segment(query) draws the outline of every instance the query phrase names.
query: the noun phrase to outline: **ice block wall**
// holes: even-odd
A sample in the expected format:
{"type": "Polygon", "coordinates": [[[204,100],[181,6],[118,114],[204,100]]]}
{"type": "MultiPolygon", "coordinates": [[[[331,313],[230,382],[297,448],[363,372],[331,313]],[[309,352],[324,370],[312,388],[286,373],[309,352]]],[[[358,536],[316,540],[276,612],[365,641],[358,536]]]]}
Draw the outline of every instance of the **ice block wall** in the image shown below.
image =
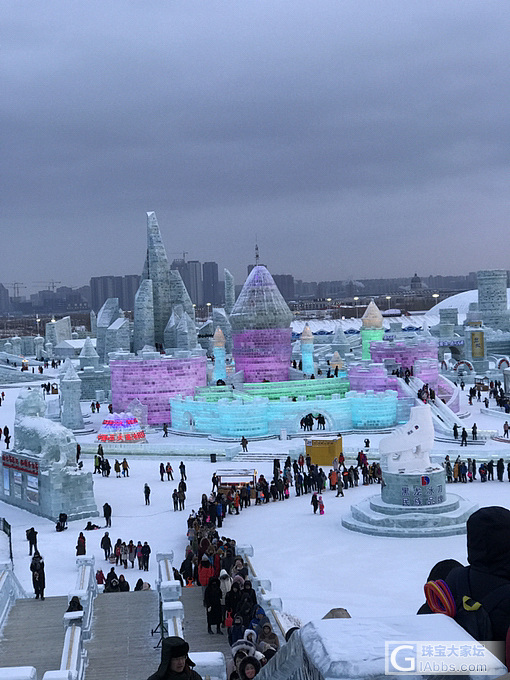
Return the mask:
{"type": "Polygon", "coordinates": [[[439,364],[437,359],[417,359],[414,364],[414,376],[421,379],[424,383],[428,383],[429,386],[437,390],[439,375],[439,364]]]}
{"type": "Polygon", "coordinates": [[[114,411],[119,412],[128,410],[128,405],[131,400],[137,398],[148,407],[148,424],[155,424],[171,423],[171,416],[169,398],[178,395],[192,395],[196,386],[205,386],[207,381],[206,356],[173,359],[164,357],[160,359],[145,360],[137,358],[122,360],[114,360],[110,361],[111,375],[112,403],[114,411]]]}
{"type": "Polygon", "coordinates": [[[393,359],[404,369],[413,367],[415,362],[420,359],[437,359],[438,355],[438,341],[434,338],[428,337],[426,338],[391,341],[375,341],[371,343],[370,350],[372,361],[382,363],[384,359],[393,359]]]}
{"type": "Polygon", "coordinates": [[[351,399],[352,425],[354,429],[367,429],[393,426],[396,422],[397,418],[397,393],[391,389],[384,392],[375,392],[370,390],[362,394],[349,392],[346,398],[351,399]]]}
{"type": "Polygon", "coordinates": [[[264,329],[254,329],[232,332],[233,346],[233,354],[235,361],[236,371],[244,371],[244,382],[283,381],[288,379],[291,354],[291,329],[266,328],[264,329]]]}
{"type": "Polygon", "coordinates": [[[367,394],[351,391],[343,399],[339,393],[327,399],[318,395],[313,399],[299,398],[295,401],[288,397],[281,397],[278,402],[261,397],[248,401],[223,398],[216,402],[197,399],[177,397],[170,400],[172,416],[172,429],[184,432],[192,431],[229,437],[278,435],[283,429],[290,433],[302,432],[299,421],[310,412],[316,417],[320,412],[326,419],[326,431],[334,433],[348,430],[387,427],[407,421],[413,399],[399,400],[394,389],[376,393],[370,390],[367,394]]]}
{"type": "Polygon", "coordinates": [[[386,367],[381,363],[359,362],[352,362],[348,368],[348,377],[351,390],[362,392],[369,390],[378,391],[376,392],[385,391],[388,387],[388,377],[386,367]]]}

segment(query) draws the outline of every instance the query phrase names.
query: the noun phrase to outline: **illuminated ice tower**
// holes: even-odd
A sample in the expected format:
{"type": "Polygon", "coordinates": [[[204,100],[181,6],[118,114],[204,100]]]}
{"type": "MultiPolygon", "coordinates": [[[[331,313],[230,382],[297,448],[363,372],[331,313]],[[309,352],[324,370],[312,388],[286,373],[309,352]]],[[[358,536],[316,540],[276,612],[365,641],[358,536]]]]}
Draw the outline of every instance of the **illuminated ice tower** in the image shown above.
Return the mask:
{"type": "Polygon", "coordinates": [[[313,356],[314,347],[313,342],[313,334],[308,324],[306,324],[302,332],[300,340],[301,350],[302,369],[303,373],[309,376],[315,373],[315,369],[314,365],[313,356]]]}
{"type": "Polygon", "coordinates": [[[283,381],[288,379],[291,354],[291,327],[292,313],[288,307],[269,272],[265,266],[257,264],[250,273],[234,306],[230,315],[232,329],[233,353],[237,371],[244,371],[244,382],[283,381]]]}
{"type": "Polygon", "coordinates": [[[215,384],[219,379],[220,380],[226,381],[226,361],[225,338],[221,328],[217,327],[213,337],[213,345],[214,365],[212,377],[215,384]]]}
{"type": "Polygon", "coordinates": [[[370,348],[370,343],[373,342],[382,340],[384,335],[383,318],[379,309],[373,300],[371,300],[362,318],[362,327],[361,331],[362,347],[362,359],[371,359],[370,348]]]}

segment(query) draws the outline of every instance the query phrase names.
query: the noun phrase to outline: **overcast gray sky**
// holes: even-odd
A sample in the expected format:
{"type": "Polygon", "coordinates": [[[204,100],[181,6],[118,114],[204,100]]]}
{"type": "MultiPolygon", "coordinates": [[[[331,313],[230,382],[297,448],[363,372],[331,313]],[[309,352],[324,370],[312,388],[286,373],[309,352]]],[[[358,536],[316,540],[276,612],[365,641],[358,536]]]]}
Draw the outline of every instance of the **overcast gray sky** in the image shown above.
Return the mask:
{"type": "Polygon", "coordinates": [[[0,282],[22,282],[31,290],[33,281],[57,279],[68,285],[83,285],[94,275],[141,273],[146,242],[146,211],[155,209],[170,260],[186,250],[188,259],[215,260],[242,282],[258,241],[262,260],[273,273],[287,273],[308,280],[460,273],[481,268],[508,268],[510,97],[509,89],[510,7],[507,0],[271,0],[49,1],[4,0],[1,16],[0,129],[2,135],[0,228],[2,233],[0,282]]]}

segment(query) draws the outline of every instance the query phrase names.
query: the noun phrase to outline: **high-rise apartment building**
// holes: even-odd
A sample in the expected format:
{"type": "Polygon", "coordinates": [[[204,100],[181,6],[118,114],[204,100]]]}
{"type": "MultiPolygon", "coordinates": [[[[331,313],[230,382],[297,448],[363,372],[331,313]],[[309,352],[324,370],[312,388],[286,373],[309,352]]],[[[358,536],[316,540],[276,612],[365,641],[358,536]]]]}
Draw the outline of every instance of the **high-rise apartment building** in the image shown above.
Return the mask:
{"type": "Polygon", "coordinates": [[[287,301],[293,300],[295,297],[295,293],[294,276],[288,274],[273,275],[273,279],[277,286],[284,299],[287,301]]]}
{"type": "Polygon", "coordinates": [[[200,262],[196,260],[189,260],[187,263],[188,276],[189,286],[187,286],[188,292],[191,298],[192,302],[198,306],[202,306],[204,304],[202,280],[202,267],[200,262]]]}
{"type": "Polygon", "coordinates": [[[129,275],[125,276],[109,276],[93,277],[90,279],[91,299],[91,305],[93,310],[97,313],[108,298],[118,298],[120,307],[124,310],[132,310],[134,305],[134,297],[139,285],[140,279],[140,275],[129,275]]]}
{"type": "Polygon", "coordinates": [[[218,264],[212,261],[210,262],[204,262],[202,266],[203,294],[204,302],[211,302],[212,305],[220,305],[222,302],[222,298],[219,281],[218,264]]]}

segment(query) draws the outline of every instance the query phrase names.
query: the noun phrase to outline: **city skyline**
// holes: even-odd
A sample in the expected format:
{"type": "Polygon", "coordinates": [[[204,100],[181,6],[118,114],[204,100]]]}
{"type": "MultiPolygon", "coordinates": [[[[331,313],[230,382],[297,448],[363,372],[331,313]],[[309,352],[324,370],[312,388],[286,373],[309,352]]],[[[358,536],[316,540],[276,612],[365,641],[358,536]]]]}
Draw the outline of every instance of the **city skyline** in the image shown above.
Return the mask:
{"type": "Polygon", "coordinates": [[[203,4],[91,2],[85,6],[58,0],[45,7],[31,0],[10,4],[1,18],[4,40],[2,127],[4,132],[2,185],[3,283],[23,282],[29,293],[51,273],[71,286],[81,286],[93,276],[142,272],[145,247],[145,212],[156,210],[169,260],[186,251],[195,261],[216,261],[242,283],[258,243],[261,259],[273,273],[291,274],[306,281],[413,276],[413,272],[455,273],[507,266],[501,242],[508,222],[506,188],[509,171],[506,69],[510,17],[505,3],[468,0],[460,5],[452,0],[372,3],[367,0],[236,3],[231,0],[203,4]]]}

